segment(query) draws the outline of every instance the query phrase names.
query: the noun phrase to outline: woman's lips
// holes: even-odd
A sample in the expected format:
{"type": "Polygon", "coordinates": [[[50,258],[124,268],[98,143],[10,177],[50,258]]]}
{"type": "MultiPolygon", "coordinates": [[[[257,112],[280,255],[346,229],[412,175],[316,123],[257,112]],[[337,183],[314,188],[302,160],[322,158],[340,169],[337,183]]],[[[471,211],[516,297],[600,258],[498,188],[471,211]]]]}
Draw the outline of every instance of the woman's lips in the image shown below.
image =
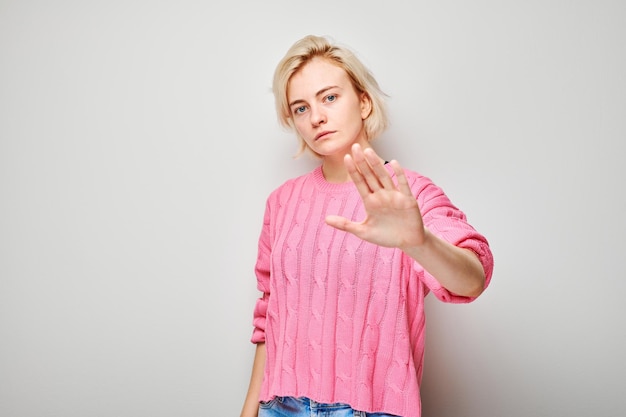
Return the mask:
{"type": "Polygon", "coordinates": [[[315,139],[316,141],[327,136],[328,135],[333,133],[336,131],[322,131],[324,132],[320,132],[317,136],[316,134],[315,139]]]}

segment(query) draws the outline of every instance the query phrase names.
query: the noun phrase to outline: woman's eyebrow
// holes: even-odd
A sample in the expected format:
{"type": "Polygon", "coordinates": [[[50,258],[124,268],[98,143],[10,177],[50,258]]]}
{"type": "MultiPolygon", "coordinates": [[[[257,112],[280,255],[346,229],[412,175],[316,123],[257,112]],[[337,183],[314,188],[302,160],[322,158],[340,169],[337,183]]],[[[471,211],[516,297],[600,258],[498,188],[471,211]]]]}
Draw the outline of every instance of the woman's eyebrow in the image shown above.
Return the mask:
{"type": "MultiPolygon", "coordinates": [[[[339,88],[339,86],[334,85],[332,86],[328,86],[321,89],[317,92],[316,92],[315,96],[318,97],[323,94],[327,91],[334,88],[339,88]]],[[[291,107],[297,104],[303,103],[306,101],[302,99],[298,99],[289,103],[289,107],[291,107]]]]}

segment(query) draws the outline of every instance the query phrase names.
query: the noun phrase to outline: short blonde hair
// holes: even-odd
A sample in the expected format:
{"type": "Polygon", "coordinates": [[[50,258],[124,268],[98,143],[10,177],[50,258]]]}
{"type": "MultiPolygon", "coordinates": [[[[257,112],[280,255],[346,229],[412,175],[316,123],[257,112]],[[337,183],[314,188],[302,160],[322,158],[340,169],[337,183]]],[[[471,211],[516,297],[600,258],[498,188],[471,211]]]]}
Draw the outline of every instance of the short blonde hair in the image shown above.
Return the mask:
{"type": "Polygon", "coordinates": [[[298,155],[308,148],[307,144],[295,129],[288,104],[287,91],[289,81],[294,74],[315,57],[323,58],[345,70],[358,94],[365,93],[371,101],[372,109],[369,115],[364,121],[364,128],[369,142],[379,136],[388,126],[388,120],[384,94],[372,74],[358,58],[348,49],[332,43],[327,38],[313,35],[308,35],[294,43],[279,63],[275,69],[272,88],[275,98],[276,110],[280,124],[294,130],[301,144],[298,155]]]}

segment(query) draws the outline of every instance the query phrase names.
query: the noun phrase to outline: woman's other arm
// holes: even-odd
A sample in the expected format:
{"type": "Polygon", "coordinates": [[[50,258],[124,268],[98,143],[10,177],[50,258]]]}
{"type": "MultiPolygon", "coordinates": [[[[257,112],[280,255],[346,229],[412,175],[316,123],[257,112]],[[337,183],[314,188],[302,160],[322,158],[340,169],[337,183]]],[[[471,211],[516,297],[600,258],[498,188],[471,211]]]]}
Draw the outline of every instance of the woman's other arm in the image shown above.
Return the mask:
{"type": "Polygon", "coordinates": [[[257,417],[259,405],[259,396],[263,379],[266,359],[266,350],[265,343],[257,343],[256,351],[248,391],[240,417],[257,417]]]}

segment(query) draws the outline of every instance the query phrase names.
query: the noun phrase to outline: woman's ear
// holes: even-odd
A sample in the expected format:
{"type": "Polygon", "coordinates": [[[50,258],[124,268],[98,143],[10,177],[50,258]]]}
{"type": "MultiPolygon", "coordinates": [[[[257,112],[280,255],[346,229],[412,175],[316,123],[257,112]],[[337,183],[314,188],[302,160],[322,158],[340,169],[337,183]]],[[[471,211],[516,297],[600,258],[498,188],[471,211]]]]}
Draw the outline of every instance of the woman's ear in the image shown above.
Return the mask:
{"type": "Polygon", "coordinates": [[[360,98],[361,114],[362,120],[364,120],[368,118],[371,113],[372,109],[372,104],[370,96],[365,92],[362,92],[360,98]]]}

